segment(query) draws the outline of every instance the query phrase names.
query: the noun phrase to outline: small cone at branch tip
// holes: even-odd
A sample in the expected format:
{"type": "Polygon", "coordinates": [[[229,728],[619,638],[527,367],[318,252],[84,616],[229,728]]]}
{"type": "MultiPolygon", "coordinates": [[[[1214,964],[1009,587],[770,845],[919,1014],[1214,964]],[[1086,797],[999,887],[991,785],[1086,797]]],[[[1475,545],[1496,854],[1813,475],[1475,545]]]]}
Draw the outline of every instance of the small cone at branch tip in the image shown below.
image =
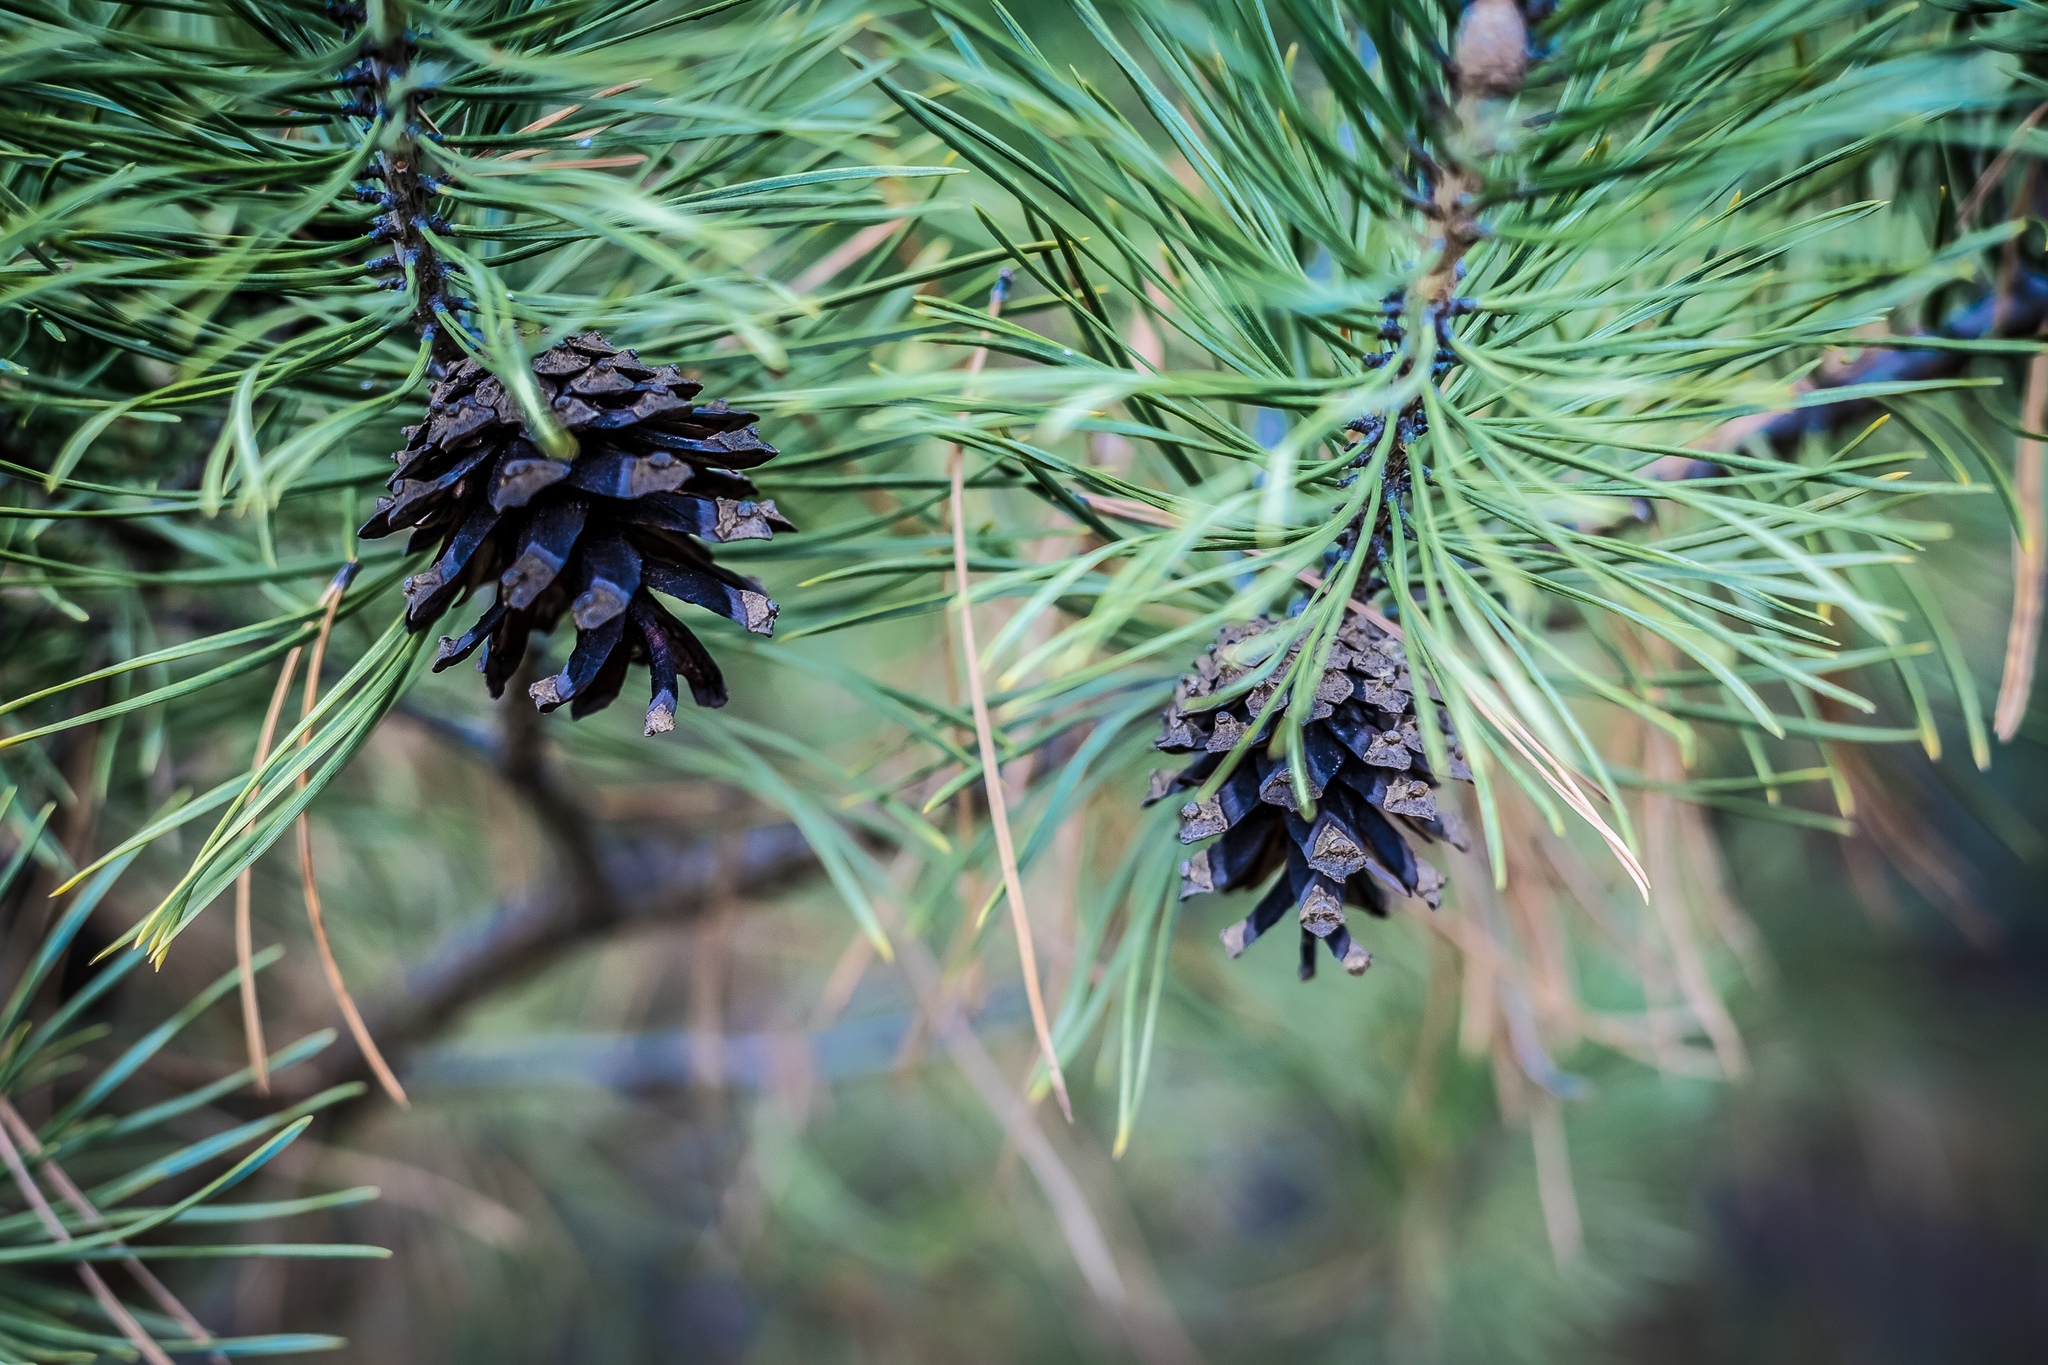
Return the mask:
{"type": "Polygon", "coordinates": [[[1187,768],[1153,774],[1146,801],[1179,801],[1179,839],[1201,845],[1181,865],[1182,897],[1267,887],[1252,912],[1220,933],[1227,954],[1235,959],[1293,909],[1301,936],[1300,973],[1307,979],[1325,950],[1352,976],[1365,972],[1372,954],[1351,938],[1347,906],[1383,918],[1393,898],[1412,897],[1435,909],[1445,881],[1436,868],[1416,856],[1416,844],[1440,840],[1464,847],[1456,816],[1442,806],[1436,788],[1445,779],[1470,781],[1470,769],[1441,709],[1434,714],[1445,740],[1444,773],[1431,771],[1415,706],[1417,687],[1400,640],[1358,613],[1340,625],[1313,693],[1317,701],[1301,727],[1299,762],[1315,809],[1297,812],[1294,774],[1285,755],[1268,752],[1273,731],[1287,711],[1301,657],[1298,642],[1256,686],[1244,686],[1271,661],[1259,655],[1255,638],[1283,625],[1268,618],[1226,628],[1181,681],[1163,716],[1159,750],[1193,756],[1187,768]],[[1224,770],[1230,754],[1246,738],[1235,767],[1224,770]]]}
{"type": "Polygon", "coordinates": [[[1455,71],[1459,93],[1486,98],[1507,98],[1521,90],[1528,64],[1528,25],[1517,0],[1474,0],[1465,9],[1457,33],[1455,71]]]}
{"type": "Polygon", "coordinates": [[[652,678],[645,733],[672,732],[678,687],[686,682],[697,705],[722,707],[728,696],[723,674],[702,642],[655,594],[716,613],[755,634],[772,634],[778,609],[759,584],[718,565],[706,543],[763,538],[794,528],[743,474],[778,453],[757,435],[754,415],[698,399],[702,387],[672,366],[652,366],[594,333],[571,338],[533,358],[532,384],[575,446],[568,460],[550,459],[506,385],[471,359],[456,360],[433,385],[423,422],[407,429],[389,491],[360,533],[370,539],[409,530],[408,550],[434,549],[434,561],[405,583],[408,626],[421,631],[480,589],[491,588],[494,598],[467,631],[441,640],[433,666],[438,672],[474,655],[492,696],[501,695],[536,634],[546,634],[568,617],[576,638],[566,666],[528,689],[539,710],[567,707],[579,718],[608,706],[621,692],[632,664],[645,664],[652,678]]]}

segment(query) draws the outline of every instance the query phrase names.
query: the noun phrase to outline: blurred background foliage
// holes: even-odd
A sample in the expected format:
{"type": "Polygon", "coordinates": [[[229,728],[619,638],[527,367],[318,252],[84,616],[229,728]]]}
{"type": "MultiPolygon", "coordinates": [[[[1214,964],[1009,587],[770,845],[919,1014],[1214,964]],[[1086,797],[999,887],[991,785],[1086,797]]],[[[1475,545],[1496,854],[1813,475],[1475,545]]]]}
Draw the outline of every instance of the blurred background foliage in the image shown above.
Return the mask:
{"type": "MultiPolygon", "coordinates": [[[[2048,1348],[2040,1083],[2043,720],[2012,687],[2013,582],[2039,570],[2040,473],[2039,282],[2039,10],[2024,3],[1526,5],[1535,64],[1517,101],[1460,99],[1451,83],[1460,11],[1453,4],[683,5],[466,3],[460,7],[4,5],[2,657],[6,976],[47,1019],[140,924],[162,961],[90,997],[82,1067],[36,1075],[17,1100],[49,1144],[92,1075],[119,1074],[127,1114],[237,1074],[246,1027],[226,992],[129,1076],[117,1059],[236,964],[232,888],[246,863],[270,1043],[342,1028],[285,836],[299,800],[337,961],[411,1103],[396,1108],[348,1037],[179,1113],[140,1161],[308,1105],[315,1124],[266,1158],[247,1260],[170,1259],[165,1280],[213,1333],[373,1361],[919,1360],[2024,1361],[2048,1348]],[[760,481],[803,532],[719,549],[783,604],[774,643],[708,628],[735,700],[652,741],[616,711],[571,724],[440,674],[393,622],[400,555],[352,536],[425,389],[421,319],[464,332],[495,367],[591,326],[754,410],[782,452],[760,481]],[[1178,900],[1168,812],[1140,810],[1159,707],[1216,625],[1274,608],[1312,629],[1347,610],[1324,576],[1396,610],[1484,776],[1444,903],[1371,926],[1372,972],[1297,984],[1276,947],[1227,963],[1212,934],[1248,907],[1178,900]],[[337,76],[360,30],[413,43],[417,70],[380,94],[427,115],[415,151],[447,175],[449,296],[366,278],[375,210],[348,189],[392,131],[337,76]],[[1046,1096],[961,667],[953,464],[998,748],[1073,1126],[1046,1096]],[[1396,444],[1354,484],[1346,422],[1422,404],[1446,454],[1414,486],[1413,608],[1336,538],[1372,502],[1396,444]],[[295,693],[267,765],[255,741],[285,651],[312,642],[335,566],[360,554],[304,748],[295,693]],[[1478,223],[1453,366],[1425,384],[1434,326],[1380,327],[1478,223]],[[1648,877],[1650,895],[1494,717],[1507,710],[1570,769],[1648,877]],[[24,976],[63,908],[97,897],[43,980],[24,976]],[[249,783],[254,827],[207,836],[249,783]],[[93,676],[153,651],[211,639],[219,648],[93,676]],[[120,875],[49,895],[117,849],[120,875]]],[[[38,1264],[24,1295],[74,1321],[92,1317],[67,1266],[38,1264]]]]}

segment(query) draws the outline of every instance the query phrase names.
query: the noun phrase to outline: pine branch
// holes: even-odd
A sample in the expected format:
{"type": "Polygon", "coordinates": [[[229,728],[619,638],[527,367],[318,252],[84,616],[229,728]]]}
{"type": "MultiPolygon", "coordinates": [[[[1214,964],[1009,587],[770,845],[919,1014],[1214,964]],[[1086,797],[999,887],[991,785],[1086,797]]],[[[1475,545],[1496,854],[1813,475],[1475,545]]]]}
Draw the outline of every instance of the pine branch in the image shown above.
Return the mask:
{"type": "MultiPolygon", "coordinates": [[[[1709,448],[1725,452],[1755,440],[1780,457],[1791,458],[1808,435],[1828,435],[1869,421],[1882,409],[1878,399],[1859,397],[1835,403],[1821,403],[1726,423],[1709,442],[1709,448]]],[[[2034,336],[2048,321],[2048,275],[2028,271],[2017,275],[2010,288],[1991,288],[1954,314],[1932,335],[1950,341],[1973,341],[2034,336]]],[[[1821,367],[1800,389],[1805,392],[1880,383],[1929,381],[1951,377],[1963,371],[1973,353],[1960,349],[1871,348],[1851,364],[1821,367]]],[[[1686,465],[1679,477],[1714,477],[1723,472],[1719,465],[1703,458],[1686,465]]]]}
{"type": "Polygon", "coordinates": [[[524,699],[537,670],[531,654],[515,676],[508,703],[501,707],[501,736],[496,763],[501,776],[529,808],[542,835],[551,843],[563,870],[564,890],[579,922],[602,924],[618,906],[621,897],[601,852],[598,826],[586,809],[565,786],[547,756],[540,715],[524,699]]]}
{"type": "MultiPolygon", "coordinates": [[[[777,823],[677,846],[619,842],[601,853],[602,887],[623,889],[592,898],[583,885],[560,885],[529,899],[508,903],[480,920],[452,932],[403,979],[390,998],[366,1011],[373,1037],[396,1058],[445,1031],[470,1006],[518,986],[573,951],[634,928],[689,921],[711,910],[727,887],[743,886],[756,895],[782,890],[816,873],[817,859],[795,824],[777,823]]],[[[366,1059],[344,1040],[331,1050],[326,1061],[292,1074],[307,1093],[370,1075],[366,1059]]]]}

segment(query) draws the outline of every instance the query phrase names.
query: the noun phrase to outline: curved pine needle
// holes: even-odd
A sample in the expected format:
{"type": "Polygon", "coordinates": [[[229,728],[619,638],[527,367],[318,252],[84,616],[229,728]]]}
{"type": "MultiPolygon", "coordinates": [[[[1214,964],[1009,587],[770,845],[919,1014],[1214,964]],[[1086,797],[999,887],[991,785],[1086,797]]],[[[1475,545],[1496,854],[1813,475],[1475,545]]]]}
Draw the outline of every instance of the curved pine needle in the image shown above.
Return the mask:
{"type": "MultiPolygon", "coordinates": [[[[957,442],[949,448],[948,459],[956,596],[955,609],[960,627],[963,658],[983,772],[984,785],[1032,1019],[1039,1046],[1057,1102],[1069,1124],[1075,1118],[1046,1011],[1032,931],[1011,829],[973,622],[964,507],[964,448],[957,442]]],[[[989,317],[999,317],[1011,274],[1005,271],[990,294],[989,317]]],[[[969,360],[969,375],[977,374],[986,362],[986,348],[978,348],[969,360]]]]}
{"type": "MultiPolygon", "coordinates": [[[[307,913],[326,979],[356,1044],[386,1093],[402,1108],[411,1108],[408,1096],[371,1035],[354,1000],[332,950],[326,930],[313,859],[308,814],[302,809],[295,820],[297,848],[307,913]]],[[[309,660],[301,714],[302,726],[312,716],[317,700],[320,674],[335,614],[357,566],[351,559],[324,594],[325,612],[309,660]]],[[[309,730],[299,738],[302,748],[311,738],[309,730]]],[[[301,773],[297,783],[302,791],[308,778],[301,773]]]]}
{"type": "MultiPolygon", "coordinates": [[[[240,978],[240,997],[246,1042],[254,1083],[259,1093],[269,1093],[269,1071],[253,962],[253,939],[251,911],[253,869],[245,866],[236,879],[234,934],[240,978]]],[[[296,648],[288,654],[266,710],[251,769],[260,772],[267,758],[281,712],[303,650],[296,648]]],[[[323,625],[316,637],[323,647],[327,637],[329,613],[323,613],[323,625]]]]}

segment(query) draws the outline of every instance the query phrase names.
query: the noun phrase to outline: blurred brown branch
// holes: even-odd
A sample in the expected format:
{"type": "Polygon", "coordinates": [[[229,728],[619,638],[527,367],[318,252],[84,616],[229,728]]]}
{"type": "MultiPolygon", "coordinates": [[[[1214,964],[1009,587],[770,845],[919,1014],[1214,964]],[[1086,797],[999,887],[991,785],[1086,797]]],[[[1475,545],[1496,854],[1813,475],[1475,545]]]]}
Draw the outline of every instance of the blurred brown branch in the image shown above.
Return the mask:
{"type": "MultiPolygon", "coordinates": [[[[410,970],[392,997],[367,1010],[371,1033],[396,1057],[436,1035],[471,1004],[517,985],[572,949],[637,925],[682,921],[709,909],[725,886],[743,884],[756,893],[779,889],[816,871],[816,858],[795,825],[778,823],[669,848],[633,845],[614,848],[602,859],[608,885],[630,889],[599,900],[562,886],[500,909],[449,934],[426,959],[410,970]]],[[[345,1080],[370,1078],[366,1059],[344,1039],[324,1061],[289,1072],[309,1094],[345,1080]]]]}
{"type": "MultiPolygon", "coordinates": [[[[1783,458],[1791,456],[1808,433],[1822,434],[1874,418],[1880,410],[1880,401],[1865,396],[1737,418],[1722,425],[1702,445],[1707,451],[1724,452],[1758,441],[1783,458]]],[[[2048,321],[2048,275],[2017,271],[2008,285],[1990,289],[1952,315],[1933,335],[1953,342],[2034,336],[2048,321]]],[[[1856,360],[1843,364],[1825,364],[1795,386],[1801,394],[1865,384],[1934,380],[1958,373],[1971,357],[1967,349],[1887,347],[1866,349],[1856,360]]],[[[1712,477],[1722,470],[1709,456],[1691,460],[1668,456],[1659,471],[1667,478],[1712,477]]]]}
{"type": "MultiPolygon", "coordinates": [[[[551,884],[447,935],[425,959],[409,970],[392,996],[367,1010],[370,1033],[394,1057],[433,1037],[478,1001],[522,983],[569,951],[637,925],[683,921],[707,911],[738,885],[755,894],[779,890],[817,870],[816,858],[796,825],[780,822],[690,840],[630,839],[614,836],[548,759],[539,717],[524,702],[524,690],[514,686],[497,743],[421,716],[431,727],[487,755],[529,809],[559,864],[551,884]]],[[[298,1087],[310,1094],[340,1082],[370,1078],[369,1063],[345,1037],[327,1057],[294,1072],[298,1087]]]]}

